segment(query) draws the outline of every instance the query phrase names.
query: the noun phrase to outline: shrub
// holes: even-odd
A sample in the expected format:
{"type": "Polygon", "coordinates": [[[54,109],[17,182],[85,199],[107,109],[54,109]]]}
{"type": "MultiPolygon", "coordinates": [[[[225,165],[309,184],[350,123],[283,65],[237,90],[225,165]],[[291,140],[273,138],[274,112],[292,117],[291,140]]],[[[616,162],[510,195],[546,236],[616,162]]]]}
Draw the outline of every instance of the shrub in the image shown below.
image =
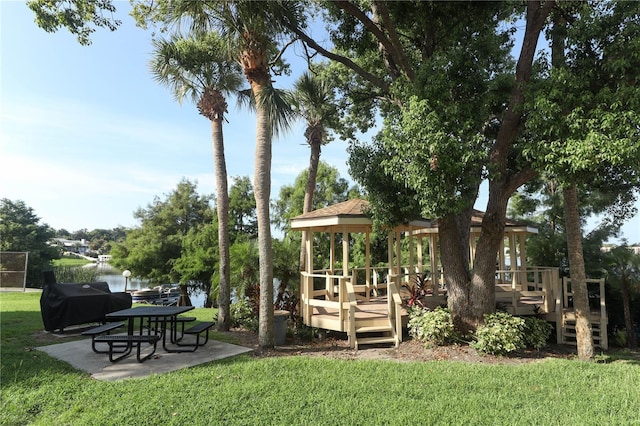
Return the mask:
{"type": "Polygon", "coordinates": [[[622,347],[626,347],[627,345],[627,334],[625,329],[619,329],[614,332],[614,342],[617,346],[622,347]]]}
{"type": "Polygon", "coordinates": [[[249,330],[256,331],[258,330],[258,320],[254,313],[253,307],[252,307],[250,302],[247,298],[243,298],[234,303],[232,303],[230,307],[231,325],[234,327],[241,327],[249,330]]]}
{"type": "Polygon", "coordinates": [[[440,346],[458,340],[458,336],[455,332],[451,315],[449,310],[445,308],[437,307],[432,311],[426,308],[412,307],[408,309],[409,319],[408,327],[410,335],[420,341],[426,342],[427,346],[432,345],[440,346]]]}
{"type": "Polygon", "coordinates": [[[481,352],[498,355],[502,355],[524,348],[524,339],[523,335],[524,327],[524,321],[522,318],[514,317],[507,313],[500,312],[493,314],[484,315],[485,323],[479,327],[476,332],[476,340],[470,345],[481,352]]]}
{"type": "Polygon", "coordinates": [[[97,268],[93,267],[71,266],[61,266],[53,268],[57,283],[81,283],[96,282],[98,278],[98,273],[97,268]]]}
{"type": "Polygon", "coordinates": [[[524,328],[523,335],[525,346],[531,348],[538,350],[546,345],[549,337],[551,334],[553,329],[552,325],[545,320],[533,317],[524,317],[524,328]]]}
{"type": "Polygon", "coordinates": [[[313,339],[317,329],[311,327],[304,324],[301,319],[296,322],[296,326],[294,335],[301,341],[311,342],[313,339]]]}

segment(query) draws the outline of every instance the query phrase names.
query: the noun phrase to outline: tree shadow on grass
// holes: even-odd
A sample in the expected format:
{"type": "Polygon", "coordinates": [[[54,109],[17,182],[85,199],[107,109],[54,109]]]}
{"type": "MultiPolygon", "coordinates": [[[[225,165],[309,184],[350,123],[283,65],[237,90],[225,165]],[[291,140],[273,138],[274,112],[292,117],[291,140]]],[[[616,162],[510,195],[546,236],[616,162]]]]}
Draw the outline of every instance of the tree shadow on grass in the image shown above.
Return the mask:
{"type": "Polygon", "coordinates": [[[0,383],[2,387],[24,381],[38,381],[55,379],[55,374],[64,374],[75,373],[79,375],[87,374],[75,369],[65,362],[56,359],[41,351],[36,350],[35,347],[58,343],[62,343],[61,339],[43,331],[42,318],[39,311],[12,311],[10,312],[2,312],[0,316],[0,342],[2,349],[0,360],[0,383]]]}

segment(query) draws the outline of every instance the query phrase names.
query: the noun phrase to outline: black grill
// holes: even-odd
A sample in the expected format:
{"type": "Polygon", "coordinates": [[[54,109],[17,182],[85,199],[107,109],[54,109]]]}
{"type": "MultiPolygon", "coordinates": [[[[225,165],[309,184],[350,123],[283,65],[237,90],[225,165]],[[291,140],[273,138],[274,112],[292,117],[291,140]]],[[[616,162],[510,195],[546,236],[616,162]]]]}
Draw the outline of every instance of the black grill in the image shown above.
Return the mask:
{"type": "Polygon", "coordinates": [[[43,323],[47,331],[61,330],[71,325],[76,325],[94,322],[101,322],[105,320],[105,315],[118,310],[130,308],[132,304],[132,299],[129,293],[122,292],[112,293],[107,282],[93,282],[91,283],[50,283],[44,287],[40,301],[43,323]]]}

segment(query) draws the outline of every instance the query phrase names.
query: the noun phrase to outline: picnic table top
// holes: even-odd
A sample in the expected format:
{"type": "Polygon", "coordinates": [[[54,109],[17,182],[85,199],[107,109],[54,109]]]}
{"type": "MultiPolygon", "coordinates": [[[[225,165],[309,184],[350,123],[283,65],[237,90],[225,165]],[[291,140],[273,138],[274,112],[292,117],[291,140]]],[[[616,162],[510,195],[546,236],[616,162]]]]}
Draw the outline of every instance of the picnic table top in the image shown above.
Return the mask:
{"type": "Polygon", "coordinates": [[[162,316],[174,316],[194,309],[194,306],[139,306],[109,313],[105,316],[111,319],[124,318],[139,317],[162,316]]]}

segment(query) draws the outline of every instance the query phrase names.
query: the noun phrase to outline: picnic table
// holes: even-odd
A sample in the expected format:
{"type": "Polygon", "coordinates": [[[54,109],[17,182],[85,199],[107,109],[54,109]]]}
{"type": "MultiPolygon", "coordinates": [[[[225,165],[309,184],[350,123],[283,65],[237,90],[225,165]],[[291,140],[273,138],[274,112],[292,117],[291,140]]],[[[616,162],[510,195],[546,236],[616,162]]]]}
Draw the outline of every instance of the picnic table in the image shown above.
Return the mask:
{"type": "MultiPolygon", "coordinates": [[[[186,330],[182,329],[182,334],[179,338],[177,334],[179,319],[179,315],[194,309],[194,306],[142,306],[111,312],[105,316],[106,320],[117,322],[112,326],[99,326],[85,333],[92,336],[92,346],[95,353],[108,353],[111,362],[115,362],[127,356],[137,347],[137,358],[140,363],[147,360],[155,353],[158,341],[162,340],[163,349],[168,352],[194,352],[198,347],[207,343],[209,329],[215,324],[211,322],[202,322],[186,330]],[[122,324],[127,320],[127,335],[115,335],[108,332],[122,324]],[[183,334],[196,335],[196,342],[191,344],[180,343],[183,334]],[[143,357],[141,353],[141,347],[143,343],[153,344],[153,350],[143,357]],[[95,348],[95,343],[107,343],[109,349],[105,351],[100,351],[95,348]],[[204,341],[200,342],[200,335],[206,331],[206,337],[204,341]],[[137,321],[140,329],[136,333],[135,326],[137,321]]],[[[189,318],[190,321],[196,318],[189,318]]]]}

